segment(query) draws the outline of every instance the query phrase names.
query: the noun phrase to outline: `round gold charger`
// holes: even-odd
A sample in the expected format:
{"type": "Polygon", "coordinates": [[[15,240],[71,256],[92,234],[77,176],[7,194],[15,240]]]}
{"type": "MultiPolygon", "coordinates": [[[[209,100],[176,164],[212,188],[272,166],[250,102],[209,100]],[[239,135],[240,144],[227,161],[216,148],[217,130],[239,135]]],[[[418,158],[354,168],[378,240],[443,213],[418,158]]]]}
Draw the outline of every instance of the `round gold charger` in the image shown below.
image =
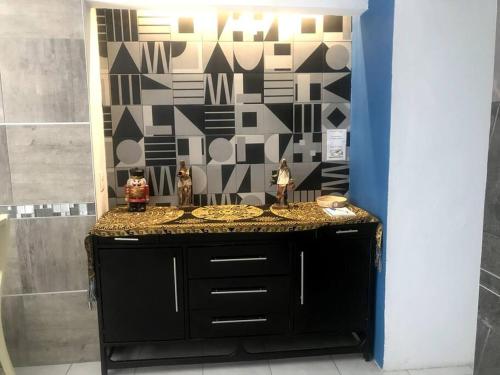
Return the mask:
{"type": "Polygon", "coordinates": [[[176,208],[168,207],[162,207],[148,206],[146,212],[128,212],[127,206],[116,208],[105,214],[99,221],[95,228],[97,230],[102,230],[115,231],[142,228],[167,223],[175,220],[183,216],[184,211],[176,208]]]}
{"type": "Polygon", "coordinates": [[[200,207],[192,211],[192,215],[198,218],[207,220],[224,221],[235,221],[240,220],[251,219],[259,216],[263,214],[263,210],[257,207],[248,205],[218,205],[214,206],[208,206],[200,207]]]}
{"type": "Polygon", "coordinates": [[[270,211],[275,215],[291,220],[304,221],[331,221],[331,218],[324,212],[322,208],[317,205],[316,202],[304,202],[302,203],[291,203],[288,208],[282,208],[274,206],[274,205],[270,207],[270,211]]]}

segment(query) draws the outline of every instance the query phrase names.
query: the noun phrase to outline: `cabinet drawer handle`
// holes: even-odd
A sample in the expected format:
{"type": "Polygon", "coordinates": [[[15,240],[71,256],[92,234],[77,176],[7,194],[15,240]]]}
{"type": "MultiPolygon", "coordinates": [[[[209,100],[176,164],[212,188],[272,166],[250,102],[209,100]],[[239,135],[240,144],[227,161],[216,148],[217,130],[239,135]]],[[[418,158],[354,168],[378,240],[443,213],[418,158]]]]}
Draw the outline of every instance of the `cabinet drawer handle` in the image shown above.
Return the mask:
{"type": "Polygon", "coordinates": [[[336,233],[337,234],[355,233],[359,232],[358,231],[358,229],[350,229],[348,230],[337,230],[336,233]]]}
{"type": "Polygon", "coordinates": [[[267,259],[267,257],[262,256],[260,257],[251,257],[231,258],[214,258],[210,259],[210,262],[214,263],[225,262],[232,262],[251,261],[266,261],[267,259]]]}
{"type": "Polygon", "coordinates": [[[304,254],[303,250],[300,254],[301,267],[300,280],[301,284],[300,285],[300,304],[303,305],[304,305],[304,254]]]}
{"type": "Polygon", "coordinates": [[[178,304],[178,300],[177,281],[177,272],[176,257],[173,257],[173,268],[174,284],[174,288],[175,306],[175,311],[177,312],[179,311],[178,304]]]}
{"type": "Polygon", "coordinates": [[[232,290],[213,290],[209,293],[212,295],[219,295],[238,294],[244,294],[263,293],[267,293],[268,291],[267,289],[263,288],[259,289],[252,289],[232,290]]]}
{"type": "Polygon", "coordinates": [[[114,240],[117,241],[139,241],[139,239],[138,238],[134,238],[120,237],[115,237],[114,240]]]}
{"type": "Polygon", "coordinates": [[[221,320],[215,319],[217,320],[212,320],[211,324],[215,325],[218,324],[226,324],[245,323],[268,322],[267,321],[269,320],[266,318],[251,318],[247,319],[227,319],[221,320]]]}

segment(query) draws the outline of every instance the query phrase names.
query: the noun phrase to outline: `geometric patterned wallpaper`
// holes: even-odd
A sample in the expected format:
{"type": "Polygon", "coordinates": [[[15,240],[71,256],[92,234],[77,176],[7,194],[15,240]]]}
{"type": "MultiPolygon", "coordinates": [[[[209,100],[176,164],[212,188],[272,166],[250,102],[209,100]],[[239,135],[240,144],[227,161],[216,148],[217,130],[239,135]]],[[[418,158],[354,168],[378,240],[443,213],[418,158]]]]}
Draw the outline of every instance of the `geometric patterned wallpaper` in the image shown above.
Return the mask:
{"type": "Polygon", "coordinates": [[[276,187],[269,185],[272,170],[276,169],[281,158],[287,158],[297,187],[289,197],[289,201],[310,201],[322,194],[345,193],[349,186],[349,161],[325,162],[326,130],[350,128],[351,67],[351,18],[339,16],[277,15],[262,13],[226,13],[180,16],[155,11],[99,9],[97,13],[105,136],[110,204],[123,203],[124,187],[130,168],[137,166],[145,168],[153,203],[177,203],[176,188],[176,174],[178,162],[184,159],[192,168],[194,203],[198,205],[232,203],[273,204],[276,187]]]}

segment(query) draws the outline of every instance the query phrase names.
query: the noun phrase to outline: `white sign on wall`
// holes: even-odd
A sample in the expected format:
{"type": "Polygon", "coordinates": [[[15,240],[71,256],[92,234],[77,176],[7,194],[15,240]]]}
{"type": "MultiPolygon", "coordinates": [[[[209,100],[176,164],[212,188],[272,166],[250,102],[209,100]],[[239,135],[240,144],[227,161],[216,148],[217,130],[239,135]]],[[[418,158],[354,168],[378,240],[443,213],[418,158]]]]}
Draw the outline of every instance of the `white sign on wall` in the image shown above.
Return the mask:
{"type": "Polygon", "coordinates": [[[347,130],[345,129],[334,129],[330,130],[327,130],[326,138],[326,161],[341,161],[346,160],[346,152],[347,130]]]}

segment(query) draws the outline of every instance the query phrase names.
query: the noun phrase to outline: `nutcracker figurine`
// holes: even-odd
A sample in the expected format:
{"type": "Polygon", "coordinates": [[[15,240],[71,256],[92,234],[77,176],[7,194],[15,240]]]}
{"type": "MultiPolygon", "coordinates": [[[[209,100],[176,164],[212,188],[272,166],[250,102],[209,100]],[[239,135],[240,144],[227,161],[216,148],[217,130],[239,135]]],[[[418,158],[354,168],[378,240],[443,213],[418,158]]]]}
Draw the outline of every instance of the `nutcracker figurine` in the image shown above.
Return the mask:
{"type": "Polygon", "coordinates": [[[127,182],[125,189],[125,199],[128,203],[128,212],[144,212],[146,209],[146,205],[149,201],[149,187],[144,177],[144,170],[139,168],[135,168],[130,170],[130,177],[127,182]]]}

